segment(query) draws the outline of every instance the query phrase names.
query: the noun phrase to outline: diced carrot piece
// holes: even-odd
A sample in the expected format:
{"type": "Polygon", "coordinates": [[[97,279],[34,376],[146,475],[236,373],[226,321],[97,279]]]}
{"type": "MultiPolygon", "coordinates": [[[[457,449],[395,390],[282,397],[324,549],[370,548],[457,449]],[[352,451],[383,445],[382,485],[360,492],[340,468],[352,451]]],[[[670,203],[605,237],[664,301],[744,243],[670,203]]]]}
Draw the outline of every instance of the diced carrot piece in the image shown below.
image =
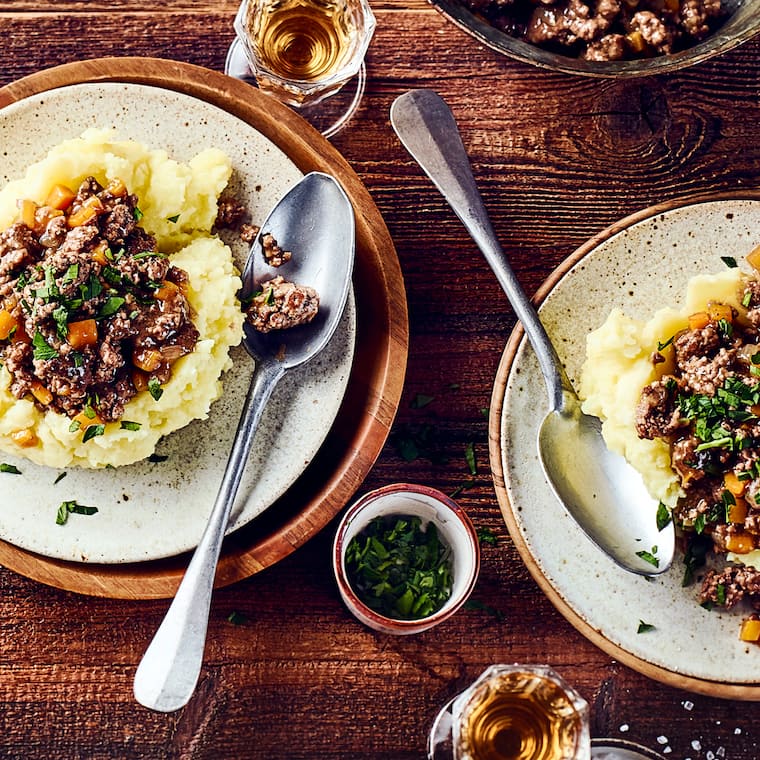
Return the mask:
{"type": "Polygon", "coordinates": [[[97,217],[97,213],[94,208],[82,206],[68,216],[67,223],[70,228],[74,228],[79,226],[83,226],[97,217]]]}
{"type": "Polygon", "coordinates": [[[165,279],[154,292],[154,297],[158,300],[166,301],[179,291],[179,287],[174,283],[165,279]]]}
{"type": "Polygon", "coordinates": [[[84,411],[80,412],[72,418],[72,422],[76,422],[79,423],[78,430],[85,431],[89,426],[104,424],[102,419],[95,413],[89,416],[84,411]]]}
{"type": "Polygon", "coordinates": [[[51,207],[51,208],[63,211],[69,208],[76,196],[74,192],[68,187],[62,184],[56,184],[49,193],[44,205],[51,207]]]}
{"type": "Polygon", "coordinates": [[[152,349],[146,349],[134,353],[132,359],[134,365],[139,369],[149,373],[152,372],[158,368],[162,361],[162,356],[160,351],[152,349]]]}
{"type": "Polygon", "coordinates": [[[626,39],[631,50],[636,53],[643,53],[647,46],[644,36],[638,31],[632,31],[626,35],[626,39]]]}
{"type": "Polygon", "coordinates": [[[748,503],[742,498],[737,498],[735,504],[731,504],[728,509],[727,516],[728,522],[734,524],[743,524],[748,514],[748,503]]]}
{"type": "Polygon", "coordinates": [[[67,341],[73,348],[77,349],[97,343],[98,339],[97,324],[96,319],[86,319],[68,323],[68,328],[67,341]]]}
{"type": "Polygon", "coordinates": [[[738,554],[747,554],[755,549],[755,543],[754,539],[750,534],[743,533],[729,535],[726,540],[726,547],[728,551],[738,554]]]}
{"type": "Polygon", "coordinates": [[[723,319],[730,323],[733,319],[733,312],[731,306],[723,303],[710,301],[707,305],[707,313],[711,320],[716,321],[723,319]]]}
{"type": "Polygon", "coordinates": [[[760,244],[751,252],[745,257],[749,265],[753,267],[756,270],[760,271],[760,244]]]}
{"type": "Polygon", "coordinates": [[[94,195],[85,199],[79,208],[69,215],[68,220],[68,226],[72,228],[85,225],[97,216],[105,211],[103,204],[98,196],[94,195]]]}
{"type": "Polygon", "coordinates": [[[18,329],[18,323],[15,317],[11,313],[4,309],[0,310],[0,340],[7,340],[10,336],[14,329],[18,329]]]}
{"type": "Polygon", "coordinates": [[[31,385],[31,393],[42,405],[47,406],[53,401],[53,394],[43,384],[38,381],[34,381],[31,385]]]}
{"type": "Polygon", "coordinates": [[[132,380],[134,385],[137,392],[141,392],[148,389],[148,375],[144,372],[138,369],[134,369],[132,373],[132,380]]]}
{"type": "Polygon", "coordinates": [[[21,447],[26,448],[34,446],[38,443],[38,439],[35,433],[29,429],[21,429],[11,432],[10,436],[14,443],[21,447]]]}
{"type": "Polygon", "coordinates": [[[35,228],[36,218],[37,204],[33,201],[26,199],[20,199],[17,203],[20,213],[21,222],[31,229],[35,228]]]}
{"type": "Polygon", "coordinates": [[[22,343],[31,344],[33,339],[29,336],[26,331],[23,322],[19,322],[16,329],[13,333],[11,337],[11,343],[22,343]]]}
{"type": "Polygon", "coordinates": [[[756,642],[760,641],[760,619],[748,618],[742,622],[739,637],[741,641],[750,642],[756,642]]]}
{"type": "Polygon", "coordinates": [[[704,328],[710,322],[710,318],[707,312],[696,312],[688,317],[688,328],[694,330],[704,328]]]}
{"type": "Polygon", "coordinates": [[[102,266],[108,265],[109,261],[107,257],[106,252],[110,250],[110,246],[106,240],[102,240],[92,251],[91,258],[102,266]]]}
{"type": "Polygon", "coordinates": [[[746,482],[739,479],[735,472],[730,471],[725,473],[724,478],[724,486],[729,492],[735,496],[742,496],[746,487],[746,482]]]}

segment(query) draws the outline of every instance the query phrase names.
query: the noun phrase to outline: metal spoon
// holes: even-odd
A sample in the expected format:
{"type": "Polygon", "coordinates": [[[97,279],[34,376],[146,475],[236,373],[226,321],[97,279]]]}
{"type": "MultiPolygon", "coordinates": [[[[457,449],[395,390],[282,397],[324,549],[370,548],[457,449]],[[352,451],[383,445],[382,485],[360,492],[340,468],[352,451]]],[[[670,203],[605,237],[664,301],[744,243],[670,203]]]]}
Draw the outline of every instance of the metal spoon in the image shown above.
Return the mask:
{"type": "Polygon", "coordinates": [[[440,96],[430,90],[415,90],[400,96],[391,106],[391,122],[402,143],[431,179],[463,223],[495,273],[534,349],[548,390],[550,409],[538,432],[538,449],[545,474],[559,500],[593,542],[626,570],[643,575],[654,575],[664,572],[672,563],[675,538],[672,523],[660,531],[657,525],[658,502],[649,495],[639,474],[620,456],[609,451],[602,437],[600,419],[582,413],[580,401],[536,312],[520,285],[500,247],[477,189],[466,153],[452,113],[440,96]]]}
{"type": "Polygon", "coordinates": [[[277,383],[287,371],[310,360],[326,346],[336,328],[345,306],[350,286],[354,255],[354,217],[351,203],[338,183],[328,175],[315,172],[307,175],[286,194],[269,215],[252,246],[243,276],[242,300],[257,290],[259,283],[279,274],[296,283],[313,287],[320,297],[319,312],[310,324],[264,334],[245,323],[243,345],[257,362],[219,491],[206,527],[172,603],[137,669],[134,681],[134,695],[139,703],[154,710],[169,712],[179,709],[190,699],[200,674],[216,568],[229,517],[263,409],[277,383]],[[261,253],[261,235],[271,232],[281,248],[294,252],[291,261],[277,269],[268,268],[261,253]]]}

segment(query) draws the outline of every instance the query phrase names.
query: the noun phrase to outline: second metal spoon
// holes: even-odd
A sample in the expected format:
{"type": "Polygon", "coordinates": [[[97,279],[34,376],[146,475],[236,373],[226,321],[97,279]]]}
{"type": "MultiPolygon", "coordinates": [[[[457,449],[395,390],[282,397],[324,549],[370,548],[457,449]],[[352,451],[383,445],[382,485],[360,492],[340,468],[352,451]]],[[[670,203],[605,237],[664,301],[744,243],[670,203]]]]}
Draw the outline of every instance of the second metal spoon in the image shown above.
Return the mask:
{"type": "Polygon", "coordinates": [[[398,97],[391,107],[391,122],[401,141],[440,191],[463,223],[490,265],[507,296],[535,351],[548,390],[550,410],[539,429],[538,448],[545,475],[559,500],[593,542],[626,570],[643,575],[655,575],[665,571],[673,560],[675,537],[672,522],[660,531],[656,520],[658,504],[647,492],[640,475],[620,456],[609,451],[602,437],[600,419],[582,413],[580,401],[536,312],[520,285],[497,240],[473,177],[471,167],[452,113],[441,97],[431,90],[415,90],[398,97]]]}

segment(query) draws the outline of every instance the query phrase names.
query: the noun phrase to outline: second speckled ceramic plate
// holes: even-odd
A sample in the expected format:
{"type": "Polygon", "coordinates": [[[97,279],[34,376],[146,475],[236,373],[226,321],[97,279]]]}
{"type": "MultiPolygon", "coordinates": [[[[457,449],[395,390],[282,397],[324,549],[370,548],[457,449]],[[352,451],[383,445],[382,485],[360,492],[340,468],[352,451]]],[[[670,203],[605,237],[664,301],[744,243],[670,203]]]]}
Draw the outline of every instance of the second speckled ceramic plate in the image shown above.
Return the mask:
{"type": "MultiPolygon", "coordinates": [[[[491,408],[490,449],[497,494],[510,533],[533,576],[556,607],[583,634],[611,655],[646,675],[678,687],[709,694],[745,699],[760,699],[760,648],[738,641],[739,623],[746,610],[708,611],[698,605],[698,587],[682,588],[683,565],[679,556],[670,571],[650,581],[622,570],[591,543],[555,498],[544,477],[537,453],[537,428],[548,410],[544,384],[533,352],[518,328],[506,347],[496,380],[491,408]],[[654,628],[638,633],[641,620],[654,628]]],[[[680,301],[690,276],[724,270],[723,256],[733,256],[739,261],[760,242],[760,192],[737,198],[715,196],[649,209],[611,227],[571,256],[549,279],[539,292],[541,318],[574,382],[584,359],[586,334],[603,323],[613,306],[638,317],[680,301]]]]}
{"type": "MultiPolygon", "coordinates": [[[[208,419],[194,422],[160,442],[158,452],[166,461],[145,461],[122,468],[93,471],[71,468],[58,483],[60,472],[5,455],[1,459],[18,467],[22,476],[3,474],[0,503],[0,539],[42,555],[77,562],[120,563],[153,560],[178,554],[196,546],[217,492],[252,371],[252,362],[240,346],[232,352],[234,367],[223,376],[224,396],[213,405],[208,419]],[[99,508],[94,516],[73,516],[65,526],[55,525],[57,506],[67,499],[99,508]]],[[[262,222],[271,207],[302,174],[288,156],[249,124],[222,109],[184,93],[141,84],[104,82],[72,85],[29,97],[0,110],[0,144],[4,146],[0,171],[0,183],[22,175],[29,164],[43,157],[54,144],[79,135],[88,127],[115,128],[118,139],[132,139],[167,152],[170,157],[185,161],[206,147],[223,149],[233,161],[232,187],[238,198],[245,199],[253,222],[262,222]]],[[[355,312],[351,301],[334,339],[323,353],[307,365],[288,374],[277,387],[261,421],[232,515],[230,531],[245,525],[281,496],[305,469],[321,445],[336,416],[348,382],[354,350],[355,312]]],[[[248,247],[230,237],[237,264],[242,270],[248,247]]]]}

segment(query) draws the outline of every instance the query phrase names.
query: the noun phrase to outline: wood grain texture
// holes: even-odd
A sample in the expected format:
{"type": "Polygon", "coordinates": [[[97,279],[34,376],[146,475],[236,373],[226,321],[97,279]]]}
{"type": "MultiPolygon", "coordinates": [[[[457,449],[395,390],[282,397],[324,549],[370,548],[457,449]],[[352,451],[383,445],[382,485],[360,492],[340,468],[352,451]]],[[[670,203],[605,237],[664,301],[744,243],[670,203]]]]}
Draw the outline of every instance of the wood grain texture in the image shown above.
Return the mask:
{"type": "MultiPolygon", "coordinates": [[[[342,606],[331,574],[330,550],[335,520],[283,561],[217,592],[212,609],[206,659],[197,693],[185,710],[173,715],[157,715],[135,705],[130,691],[134,669],[168,606],[165,601],[133,601],[86,597],[42,585],[8,570],[0,570],[0,757],[16,760],[59,758],[358,760],[422,760],[429,728],[438,709],[493,662],[549,662],[579,689],[592,706],[592,735],[630,738],[679,759],[702,760],[722,747],[727,760],[758,760],[760,705],[689,692],[648,679],[591,643],[556,610],[529,572],[505,526],[490,476],[487,413],[501,355],[515,320],[492,275],[452,213],[399,144],[388,124],[388,110],[395,96],[416,86],[437,89],[452,106],[497,232],[525,288],[532,294],[567,256],[618,219],[656,203],[706,191],[760,187],[760,39],[717,59],[677,74],[625,83],[596,81],[545,72],[506,59],[475,42],[423,2],[373,2],[379,25],[368,55],[368,88],[358,115],[332,142],[363,182],[386,223],[400,260],[409,311],[409,355],[404,389],[391,435],[360,491],[399,481],[422,482],[449,493],[465,485],[457,498],[478,527],[492,531],[497,544],[483,544],[481,573],[471,606],[431,632],[401,639],[374,634],[360,626],[342,606]],[[407,462],[397,446],[412,436],[427,442],[419,457],[407,462]],[[463,453],[473,443],[478,472],[470,473],[463,453]],[[435,399],[420,409],[412,403],[420,392],[435,399]],[[235,610],[248,620],[237,626],[226,619],[235,610]]],[[[2,86],[56,64],[110,55],[157,56],[222,70],[237,3],[169,0],[156,9],[129,2],[27,2],[0,4],[3,47],[2,86]]]]}

